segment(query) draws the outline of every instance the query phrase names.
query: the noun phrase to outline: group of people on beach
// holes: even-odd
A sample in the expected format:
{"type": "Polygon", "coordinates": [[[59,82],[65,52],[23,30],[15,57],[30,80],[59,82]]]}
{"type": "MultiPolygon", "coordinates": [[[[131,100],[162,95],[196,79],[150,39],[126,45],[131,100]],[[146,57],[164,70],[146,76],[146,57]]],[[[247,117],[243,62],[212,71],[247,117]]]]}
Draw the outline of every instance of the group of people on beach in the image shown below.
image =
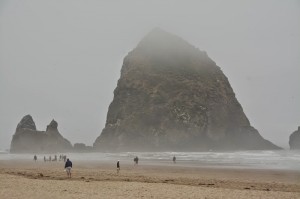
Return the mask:
{"type": "MultiPolygon", "coordinates": [[[[72,163],[66,155],[62,155],[62,153],[59,157],[59,161],[63,161],[62,160],[66,163],[65,164],[64,168],[66,172],[68,177],[71,178],[71,172],[73,164],[72,163]]],[[[45,155],[44,158],[44,162],[49,161],[57,161],[57,155],[54,155],[54,159],[50,158],[52,157],[50,155],[48,160],[47,160],[45,155]]],[[[138,164],[139,159],[137,155],[134,159],[134,165],[138,165],[138,164]]],[[[119,173],[120,169],[120,162],[118,159],[117,164],[117,173],[119,173]]],[[[174,164],[175,162],[176,164],[176,158],[174,155],[172,159],[174,164]]],[[[34,155],[34,161],[37,161],[37,157],[38,156],[34,155]]]]}
{"type": "Polygon", "coordinates": [[[48,160],[45,155],[44,158],[44,162],[51,161],[49,162],[54,161],[62,161],[66,162],[67,158],[67,156],[65,155],[61,155],[63,154],[59,155],[59,159],[58,160],[57,155],[54,155],[54,156],[53,160],[51,156],[49,156],[48,160]]]}
{"type": "MultiPolygon", "coordinates": [[[[64,167],[68,177],[71,178],[71,175],[72,163],[67,157],[66,155],[61,154],[60,156],[59,154],[59,160],[55,154],[53,160],[51,156],[50,155],[48,160],[46,157],[45,155],[44,157],[44,162],[51,161],[64,161],[65,163],[65,167],[64,167]]],[[[36,163],[37,159],[37,155],[34,155],[33,161],[34,160],[36,163]]]]}
{"type": "MultiPolygon", "coordinates": [[[[49,156],[47,160],[46,156],[44,156],[44,162],[50,161],[48,162],[55,161],[62,161],[66,162],[67,158],[67,156],[62,154],[60,156],[59,154],[59,159],[57,158],[57,154],[56,156],[55,154],[53,159],[52,156],[49,156]]],[[[37,155],[34,155],[33,161],[34,160],[36,163],[37,159],[37,155]]]]}

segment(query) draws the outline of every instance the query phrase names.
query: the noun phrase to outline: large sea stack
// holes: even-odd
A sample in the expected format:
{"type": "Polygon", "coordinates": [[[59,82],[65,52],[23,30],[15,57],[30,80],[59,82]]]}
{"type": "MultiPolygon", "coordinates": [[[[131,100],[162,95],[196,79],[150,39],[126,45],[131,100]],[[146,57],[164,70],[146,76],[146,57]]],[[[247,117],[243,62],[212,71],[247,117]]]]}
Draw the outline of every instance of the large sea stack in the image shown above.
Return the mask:
{"type": "Polygon", "coordinates": [[[213,60],[208,57],[206,53],[196,48],[177,36],[166,32],[160,29],[155,29],[142,39],[138,46],[125,57],[121,71],[121,75],[114,93],[114,98],[109,108],[105,127],[93,145],[95,149],[101,151],[190,151],[223,150],[279,149],[279,147],[264,139],[255,128],[251,126],[241,106],[237,100],[227,78],[213,60]]]}
{"type": "Polygon", "coordinates": [[[30,115],[25,115],[22,119],[18,125],[12,139],[11,143],[11,147],[10,151],[13,153],[40,153],[63,152],[72,151],[72,146],[70,142],[66,139],[62,137],[58,130],[58,123],[52,119],[51,123],[47,127],[46,131],[38,131],[34,122],[30,115]]]}
{"type": "Polygon", "coordinates": [[[291,150],[300,149],[300,127],[299,125],[298,130],[294,131],[290,136],[289,138],[289,142],[290,148],[291,150]]]}

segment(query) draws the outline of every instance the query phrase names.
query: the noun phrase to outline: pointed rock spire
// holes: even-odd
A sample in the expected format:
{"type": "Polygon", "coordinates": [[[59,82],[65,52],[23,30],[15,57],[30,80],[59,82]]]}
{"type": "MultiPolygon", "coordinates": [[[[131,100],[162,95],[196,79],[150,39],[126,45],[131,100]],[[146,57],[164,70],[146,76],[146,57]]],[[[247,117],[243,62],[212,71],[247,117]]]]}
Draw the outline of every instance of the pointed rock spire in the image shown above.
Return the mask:
{"type": "Polygon", "coordinates": [[[106,151],[184,151],[221,150],[280,149],[276,145],[264,139],[255,128],[251,126],[240,104],[237,100],[228,80],[220,68],[209,58],[205,52],[199,50],[184,40],[177,36],[157,28],[146,35],[137,46],[125,57],[121,71],[121,75],[114,93],[114,98],[109,107],[105,128],[94,144],[95,149],[106,151]]]}
{"type": "Polygon", "coordinates": [[[36,126],[34,121],[33,120],[32,116],[28,114],[29,115],[24,116],[18,124],[17,127],[17,129],[25,129],[25,128],[27,129],[36,130],[36,126]]]}

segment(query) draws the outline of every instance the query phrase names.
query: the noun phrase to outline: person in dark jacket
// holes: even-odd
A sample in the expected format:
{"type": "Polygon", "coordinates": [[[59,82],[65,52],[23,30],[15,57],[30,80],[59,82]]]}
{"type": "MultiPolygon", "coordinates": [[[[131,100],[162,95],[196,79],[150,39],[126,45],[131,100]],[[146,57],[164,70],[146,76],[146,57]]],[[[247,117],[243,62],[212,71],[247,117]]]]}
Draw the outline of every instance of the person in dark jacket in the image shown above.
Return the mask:
{"type": "Polygon", "coordinates": [[[137,155],[134,159],[135,164],[133,165],[138,165],[138,162],[139,160],[137,155]]]}
{"type": "Polygon", "coordinates": [[[65,169],[67,173],[67,175],[70,179],[71,177],[71,175],[72,163],[68,158],[65,164],[65,169]]]}

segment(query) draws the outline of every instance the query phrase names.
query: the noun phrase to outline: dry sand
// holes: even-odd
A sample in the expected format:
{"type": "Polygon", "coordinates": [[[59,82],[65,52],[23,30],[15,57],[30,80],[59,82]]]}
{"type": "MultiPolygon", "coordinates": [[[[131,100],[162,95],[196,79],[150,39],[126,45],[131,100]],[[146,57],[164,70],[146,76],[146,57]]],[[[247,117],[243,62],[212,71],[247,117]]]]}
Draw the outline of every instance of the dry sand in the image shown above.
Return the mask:
{"type": "Polygon", "coordinates": [[[240,198],[300,198],[300,171],[264,170],[212,168],[179,166],[179,164],[161,165],[141,165],[135,166],[121,162],[121,171],[117,175],[115,162],[94,161],[92,162],[73,162],[73,177],[68,179],[63,169],[64,162],[53,162],[49,163],[28,161],[6,160],[0,162],[0,198],[88,198],[240,198]]]}

